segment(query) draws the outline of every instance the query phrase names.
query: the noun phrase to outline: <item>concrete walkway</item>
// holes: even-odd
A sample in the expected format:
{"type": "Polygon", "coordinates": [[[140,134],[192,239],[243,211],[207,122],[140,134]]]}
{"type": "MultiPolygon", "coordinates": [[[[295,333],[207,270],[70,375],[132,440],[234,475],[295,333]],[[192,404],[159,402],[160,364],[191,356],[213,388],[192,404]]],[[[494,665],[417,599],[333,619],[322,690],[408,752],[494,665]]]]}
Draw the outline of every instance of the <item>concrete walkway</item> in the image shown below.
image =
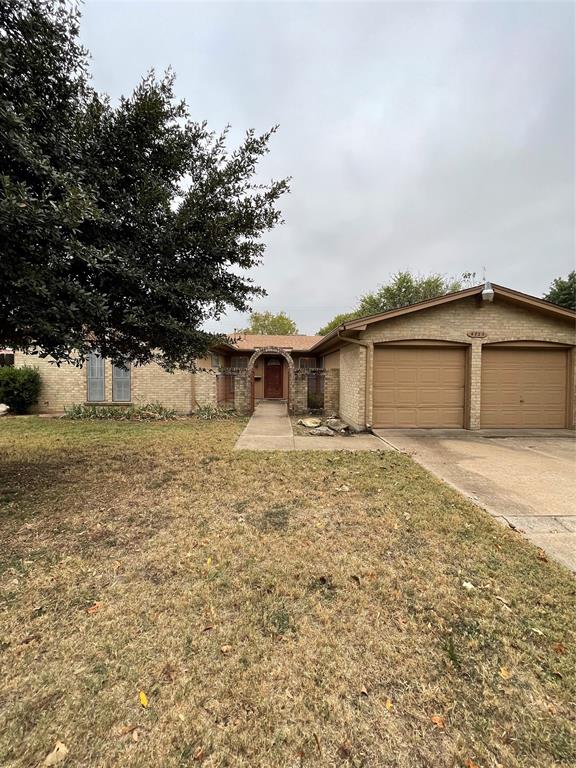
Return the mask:
{"type": "Polygon", "coordinates": [[[576,447],[575,432],[566,430],[485,430],[472,432],[465,430],[387,430],[377,430],[380,437],[399,450],[407,453],[430,471],[484,508],[497,518],[525,534],[531,541],[570,569],[576,572],[576,447]]]}
{"type": "Polygon", "coordinates": [[[389,445],[373,435],[365,434],[346,436],[321,437],[305,436],[294,436],[291,421],[288,415],[286,402],[280,401],[266,401],[258,404],[246,427],[240,436],[235,446],[235,450],[274,451],[333,451],[337,450],[358,451],[393,450],[389,445]]]}

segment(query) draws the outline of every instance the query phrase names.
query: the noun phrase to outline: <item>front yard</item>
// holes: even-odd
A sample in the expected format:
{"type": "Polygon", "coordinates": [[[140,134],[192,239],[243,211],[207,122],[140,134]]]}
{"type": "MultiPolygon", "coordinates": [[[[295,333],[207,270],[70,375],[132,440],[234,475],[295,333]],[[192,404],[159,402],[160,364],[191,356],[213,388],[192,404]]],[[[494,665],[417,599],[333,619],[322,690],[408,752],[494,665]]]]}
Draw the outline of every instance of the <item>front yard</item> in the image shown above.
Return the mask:
{"type": "Polygon", "coordinates": [[[569,573],[398,453],[234,453],[231,448],[244,423],[185,420],[167,424],[79,423],[31,418],[0,421],[0,675],[0,766],[39,766],[59,740],[69,749],[64,766],[206,766],[262,767],[339,766],[402,768],[567,766],[576,764],[576,641],[574,630],[576,583],[569,573]]]}

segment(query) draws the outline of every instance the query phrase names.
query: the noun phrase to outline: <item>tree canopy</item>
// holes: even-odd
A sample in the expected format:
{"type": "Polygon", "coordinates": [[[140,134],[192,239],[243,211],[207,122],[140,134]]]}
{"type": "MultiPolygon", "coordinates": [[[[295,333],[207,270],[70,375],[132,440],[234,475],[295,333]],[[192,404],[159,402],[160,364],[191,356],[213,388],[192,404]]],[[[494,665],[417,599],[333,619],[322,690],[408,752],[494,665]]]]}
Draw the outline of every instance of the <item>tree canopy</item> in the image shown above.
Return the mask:
{"type": "Polygon", "coordinates": [[[576,311],[576,271],[571,271],[566,278],[556,278],[553,282],[548,292],[543,298],[548,301],[563,307],[576,311]]]}
{"type": "Polygon", "coordinates": [[[252,312],[250,315],[250,325],[244,332],[254,334],[293,335],[298,333],[298,329],[295,322],[284,312],[274,314],[268,311],[262,312],[252,312]]]}
{"type": "Polygon", "coordinates": [[[243,274],[263,259],[262,235],[282,221],[276,202],[288,189],[288,179],[257,184],[254,175],[276,127],[260,136],[250,129],[238,148],[227,150],[227,129],[217,136],[205,123],[192,121],[186,104],[175,99],[173,75],[147,75],[130,96],[115,104],[90,88],[86,53],[78,42],[79,14],[64,0],[14,0],[0,5],[0,231],[3,242],[0,299],[0,344],[22,350],[34,350],[60,361],[81,361],[93,349],[116,362],[145,363],[155,359],[167,369],[191,367],[219,337],[202,330],[203,323],[230,308],[246,312],[252,299],[265,293],[243,274]]]}
{"type": "Polygon", "coordinates": [[[444,275],[434,273],[426,276],[414,275],[409,271],[399,271],[391,277],[389,282],[378,287],[376,291],[364,294],[360,299],[357,307],[348,313],[339,314],[317,332],[321,335],[325,335],[346,321],[357,318],[387,311],[405,306],[460,290],[468,285],[474,284],[475,273],[463,273],[462,278],[449,278],[444,275]]]}

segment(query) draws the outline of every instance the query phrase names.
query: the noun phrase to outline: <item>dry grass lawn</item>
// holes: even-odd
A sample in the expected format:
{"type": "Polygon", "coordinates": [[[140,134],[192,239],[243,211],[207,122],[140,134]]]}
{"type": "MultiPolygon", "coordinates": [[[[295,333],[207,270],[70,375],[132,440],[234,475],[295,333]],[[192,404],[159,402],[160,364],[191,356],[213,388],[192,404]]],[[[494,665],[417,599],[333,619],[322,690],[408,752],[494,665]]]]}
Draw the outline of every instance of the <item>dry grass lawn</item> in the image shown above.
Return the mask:
{"type": "Polygon", "coordinates": [[[572,576],[411,461],[397,453],[234,453],[231,446],[244,423],[183,421],[165,424],[85,423],[29,418],[0,421],[0,666],[0,764],[4,768],[38,766],[59,740],[69,749],[64,766],[263,767],[322,766],[508,768],[576,765],[576,646],[574,630],[576,584],[572,576]]]}

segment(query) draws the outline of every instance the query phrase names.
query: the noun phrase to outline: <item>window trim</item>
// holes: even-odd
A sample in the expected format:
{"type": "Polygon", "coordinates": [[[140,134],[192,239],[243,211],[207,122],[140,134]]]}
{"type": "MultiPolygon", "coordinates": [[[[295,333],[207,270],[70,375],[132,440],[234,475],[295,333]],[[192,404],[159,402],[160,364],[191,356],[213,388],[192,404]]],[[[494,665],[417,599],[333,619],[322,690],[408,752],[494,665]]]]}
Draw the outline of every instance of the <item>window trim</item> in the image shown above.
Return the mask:
{"type": "Polygon", "coordinates": [[[314,370],[319,368],[318,362],[316,357],[310,356],[300,356],[298,365],[299,369],[304,370],[314,370]],[[311,366],[306,365],[304,367],[301,362],[305,360],[308,361],[312,361],[315,363],[311,366]]]}

